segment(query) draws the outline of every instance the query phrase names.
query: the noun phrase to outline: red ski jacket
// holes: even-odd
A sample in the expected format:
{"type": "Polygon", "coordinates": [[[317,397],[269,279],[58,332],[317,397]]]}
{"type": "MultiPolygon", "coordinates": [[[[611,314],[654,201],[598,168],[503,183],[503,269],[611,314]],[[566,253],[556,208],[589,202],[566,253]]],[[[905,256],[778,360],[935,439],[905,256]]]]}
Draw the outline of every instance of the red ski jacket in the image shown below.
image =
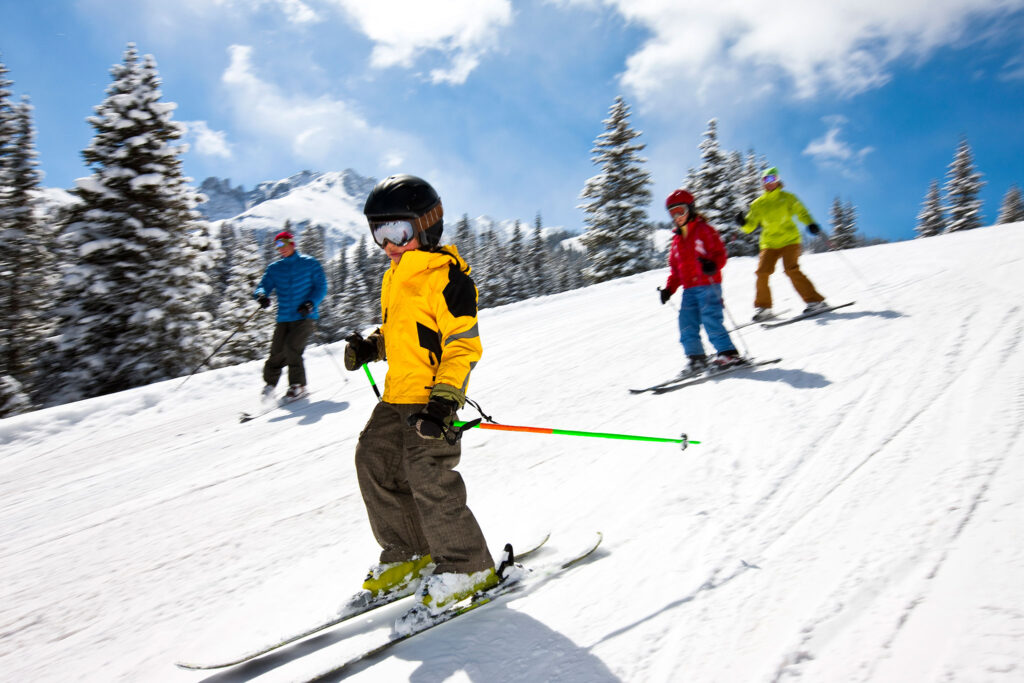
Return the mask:
{"type": "Polygon", "coordinates": [[[685,236],[676,227],[669,254],[670,271],[665,289],[673,294],[680,286],[684,288],[714,284],[720,284],[722,280],[721,272],[727,260],[726,250],[716,230],[706,223],[699,214],[686,225],[685,236]],[[718,268],[711,276],[703,272],[699,258],[703,258],[713,261],[718,268]]]}

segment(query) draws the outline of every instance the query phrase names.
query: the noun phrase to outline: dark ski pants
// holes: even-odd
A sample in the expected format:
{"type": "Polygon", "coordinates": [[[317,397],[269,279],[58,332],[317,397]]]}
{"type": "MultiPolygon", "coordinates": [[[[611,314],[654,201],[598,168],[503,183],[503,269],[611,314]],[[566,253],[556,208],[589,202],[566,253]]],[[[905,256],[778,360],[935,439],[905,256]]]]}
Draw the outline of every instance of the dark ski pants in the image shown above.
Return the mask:
{"type": "Polygon", "coordinates": [[[802,249],[800,244],[794,244],[776,249],[763,249],[760,253],[758,266],[756,272],[756,290],[754,307],[772,308],[772,297],[769,285],[769,278],[774,271],[778,260],[782,259],[784,271],[791,281],[793,286],[805,303],[819,302],[824,301],[824,297],[818,293],[811,281],[804,275],[800,269],[798,261],[802,249]]]}
{"type": "Polygon", "coordinates": [[[271,344],[270,354],[263,368],[263,378],[267,385],[276,386],[284,367],[288,366],[288,384],[306,385],[306,375],[303,360],[304,349],[314,329],[315,323],[311,318],[298,321],[276,323],[271,344]]]}
{"type": "Polygon", "coordinates": [[[473,514],[468,507],[465,484],[460,474],[454,470],[460,459],[461,447],[442,440],[423,439],[406,421],[408,416],[423,409],[423,404],[411,405],[378,402],[359,439],[355,454],[357,476],[373,534],[382,548],[380,562],[406,561],[415,555],[430,553],[436,566],[435,572],[477,572],[494,566],[485,538],[473,514]]]}

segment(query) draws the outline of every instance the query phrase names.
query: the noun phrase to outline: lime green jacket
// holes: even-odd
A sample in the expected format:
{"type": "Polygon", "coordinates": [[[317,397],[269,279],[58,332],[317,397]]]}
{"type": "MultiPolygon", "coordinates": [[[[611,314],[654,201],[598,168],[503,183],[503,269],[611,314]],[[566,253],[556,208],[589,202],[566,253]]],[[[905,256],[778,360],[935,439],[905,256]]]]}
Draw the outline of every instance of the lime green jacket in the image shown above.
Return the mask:
{"type": "Polygon", "coordinates": [[[806,225],[815,222],[801,201],[793,194],[785,191],[780,188],[776,189],[765,193],[753,202],[741,229],[746,233],[752,233],[760,224],[761,230],[759,245],[760,249],[776,249],[791,245],[801,243],[801,234],[793,219],[794,214],[806,225]]]}

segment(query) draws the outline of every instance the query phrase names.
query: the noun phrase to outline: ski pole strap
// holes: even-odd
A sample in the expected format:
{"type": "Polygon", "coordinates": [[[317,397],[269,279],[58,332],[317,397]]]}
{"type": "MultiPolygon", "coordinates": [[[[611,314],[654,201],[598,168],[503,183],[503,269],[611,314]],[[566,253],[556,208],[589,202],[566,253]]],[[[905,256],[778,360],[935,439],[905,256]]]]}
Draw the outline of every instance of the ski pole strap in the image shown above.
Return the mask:
{"type": "Polygon", "coordinates": [[[504,425],[485,423],[481,423],[477,419],[476,423],[455,421],[452,426],[460,427],[460,432],[475,427],[482,429],[516,432],[559,435],[639,441],[665,443],[678,443],[684,451],[689,444],[700,444],[700,441],[690,440],[685,433],[678,438],[655,437],[625,434],[595,432],[526,426],[504,425]]]}
{"type": "Polygon", "coordinates": [[[483,420],[490,423],[495,423],[494,419],[490,416],[484,413],[482,409],[479,404],[471,399],[467,395],[466,399],[466,403],[470,404],[474,408],[475,408],[480,415],[483,420]]]}

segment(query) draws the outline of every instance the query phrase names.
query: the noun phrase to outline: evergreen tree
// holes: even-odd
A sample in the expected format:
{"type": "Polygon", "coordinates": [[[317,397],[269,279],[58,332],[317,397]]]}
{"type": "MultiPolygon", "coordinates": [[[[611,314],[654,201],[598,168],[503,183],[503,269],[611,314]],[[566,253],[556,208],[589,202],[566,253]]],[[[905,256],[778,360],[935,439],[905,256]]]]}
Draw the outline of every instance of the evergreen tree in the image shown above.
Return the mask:
{"type": "Polygon", "coordinates": [[[997,224],[1003,224],[1020,222],[1024,222],[1024,200],[1020,189],[1015,183],[1009,189],[1003,197],[997,224]]]}
{"type": "Polygon", "coordinates": [[[216,310],[217,332],[224,338],[230,337],[218,353],[210,362],[211,367],[222,367],[260,358],[263,354],[267,343],[266,322],[271,315],[258,313],[252,317],[256,309],[253,293],[263,270],[262,258],[258,245],[251,235],[241,234],[230,224],[226,223],[221,227],[220,244],[224,254],[222,260],[225,272],[224,287],[216,310]]]}
{"type": "Polygon", "coordinates": [[[557,290],[551,279],[549,268],[548,250],[544,241],[541,215],[539,211],[535,217],[533,233],[527,252],[525,270],[528,274],[527,297],[541,296],[552,293],[557,290]]]}
{"type": "Polygon", "coordinates": [[[66,390],[65,399],[109,393],[184,374],[199,364],[210,350],[210,316],[200,308],[211,290],[208,272],[211,267],[208,227],[195,210],[199,197],[182,174],[179,156],[184,148],[174,144],[185,130],[171,119],[174,104],[161,102],[160,82],[152,55],[140,59],[133,43],[128,45],[122,62],[111,69],[113,80],[105,99],[88,119],[96,134],[82,155],[93,175],[79,180],[74,192],[81,201],[71,209],[61,237],[74,260],[67,265],[61,309],[62,382],[66,390]]]}
{"type": "Polygon", "coordinates": [[[476,237],[471,225],[467,214],[463,214],[456,225],[455,232],[455,243],[461,256],[471,267],[475,269],[476,237]]]}
{"type": "Polygon", "coordinates": [[[942,206],[938,181],[933,180],[922,204],[922,208],[917,217],[918,222],[915,228],[919,238],[934,236],[943,233],[946,229],[946,222],[945,213],[942,206]]]}
{"type": "Polygon", "coordinates": [[[0,63],[0,239],[3,243],[0,254],[0,379],[4,378],[3,387],[8,396],[0,399],[0,417],[32,408],[31,394],[39,397],[40,387],[37,378],[38,362],[45,354],[46,337],[51,333],[48,313],[55,295],[52,252],[54,247],[51,232],[36,215],[36,200],[40,178],[34,144],[35,134],[28,97],[15,106],[9,103],[7,86],[11,84],[4,76],[5,70],[0,63]]]}
{"type": "Polygon", "coordinates": [[[842,203],[839,197],[835,197],[832,205],[831,214],[832,234],[829,249],[834,251],[853,248],[857,246],[858,240],[856,233],[856,213],[852,202],[842,203]]]}
{"type": "Polygon", "coordinates": [[[646,217],[645,208],[651,201],[650,176],[642,167],[646,160],[638,155],[646,146],[633,141],[642,134],[632,129],[629,123],[630,109],[621,96],[617,96],[605,121],[605,132],[598,137],[592,150],[592,162],[602,168],[601,173],[587,180],[580,197],[591,201],[579,206],[584,210],[586,229],[580,241],[586,249],[587,259],[584,275],[589,282],[599,282],[644,271],[651,267],[651,227],[646,217]]]}
{"type": "Polygon", "coordinates": [[[729,155],[721,150],[718,139],[716,119],[711,119],[698,147],[701,153],[701,166],[693,176],[693,187],[688,189],[695,198],[698,213],[709,223],[721,232],[736,231],[734,218],[738,203],[734,194],[735,182],[733,174],[737,170],[729,155]]]}
{"type": "Polygon", "coordinates": [[[983,175],[975,170],[971,149],[965,136],[960,142],[953,161],[949,166],[945,187],[946,201],[949,212],[949,220],[945,232],[953,232],[981,227],[982,221],[980,191],[985,184],[981,179],[983,175]]]}

